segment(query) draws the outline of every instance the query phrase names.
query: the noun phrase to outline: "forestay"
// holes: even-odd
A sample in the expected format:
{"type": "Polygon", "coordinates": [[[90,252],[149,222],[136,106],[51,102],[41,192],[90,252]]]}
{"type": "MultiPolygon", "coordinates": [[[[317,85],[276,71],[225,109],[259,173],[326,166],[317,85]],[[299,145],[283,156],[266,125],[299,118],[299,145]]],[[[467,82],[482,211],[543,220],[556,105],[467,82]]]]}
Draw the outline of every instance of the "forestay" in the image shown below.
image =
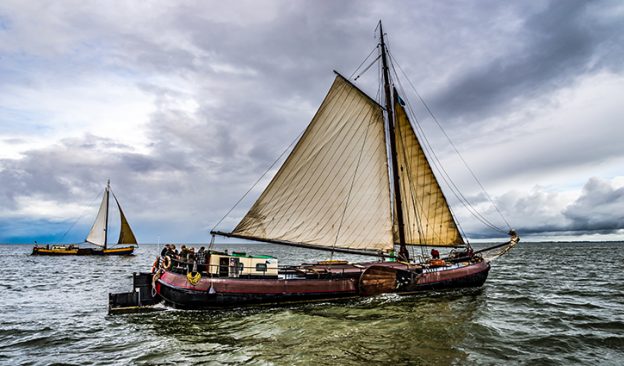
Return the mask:
{"type": "Polygon", "coordinates": [[[329,247],[380,250],[393,248],[390,191],[384,129],[383,111],[380,106],[341,76],[337,76],[325,99],[308,127],[288,158],[268,186],[231,234],[256,239],[275,240],[329,247]]]}

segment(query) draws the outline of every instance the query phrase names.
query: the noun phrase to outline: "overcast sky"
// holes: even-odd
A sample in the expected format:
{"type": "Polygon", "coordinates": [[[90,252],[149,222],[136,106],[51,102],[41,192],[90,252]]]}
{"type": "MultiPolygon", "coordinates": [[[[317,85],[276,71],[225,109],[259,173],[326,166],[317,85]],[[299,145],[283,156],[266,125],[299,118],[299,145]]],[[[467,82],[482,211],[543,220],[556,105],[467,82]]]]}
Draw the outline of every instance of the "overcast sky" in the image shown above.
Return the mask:
{"type": "MultiPolygon", "coordinates": [[[[616,1],[294,1],[5,1],[0,2],[0,242],[83,241],[96,214],[102,190],[108,177],[140,242],[208,242],[210,229],[217,223],[307,125],[334,79],[333,69],[349,76],[376,45],[375,27],[382,18],[393,56],[425,100],[510,224],[527,240],[622,240],[624,229],[624,2],[616,1]]],[[[439,130],[403,80],[419,121],[445,168],[472,203],[497,225],[505,225],[439,130]]],[[[450,196],[460,223],[472,238],[495,237],[450,196]]],[[[220,224],[221,229],[233,228],[267,182],[267,178],[220,224]]],[[[376,95],[375,66],[357,82],[368,94],[376,95]]]]}

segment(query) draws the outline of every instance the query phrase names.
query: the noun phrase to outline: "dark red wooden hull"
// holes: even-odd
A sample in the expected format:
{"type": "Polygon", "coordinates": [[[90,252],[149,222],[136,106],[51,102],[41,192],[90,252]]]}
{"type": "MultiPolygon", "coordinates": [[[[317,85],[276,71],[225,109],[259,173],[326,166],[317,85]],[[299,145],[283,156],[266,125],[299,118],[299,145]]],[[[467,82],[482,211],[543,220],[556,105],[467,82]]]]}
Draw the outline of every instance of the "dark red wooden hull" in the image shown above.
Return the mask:
{"type": "Polygon", "coordinates": [[[156,283],[156,291],[168,304],[179,308],[198,309],[222,308],[258,304],[271,304],[322,301],[352,298],[374,294],[367,292],[361,280],[368,269],[374,267],[390,274],[389,278],[394,277],[394,284],[379,293],[391,292],[401,294],[408,294],[423,291],[482,286],[486,279],[490,268],[489,263],[481,262],[449,269],[421,269],[409,268],[405,264],[384,262],[380,263],[367,263],[358,267],[353,271],[340,270],[338,277],[330,273],[326,278],[307,278],[287,279],[219,278],[204,277],[193,286],[184,275],[165,271],[156,283]]]}
{"type": "Polygon", "coordinates": [[[176,307],[194,309],[221,308],[257,304],[304,302],[335,299],[342,299],[357,296],[356,280],[352,279],[322,280],[292,280],[262,279],[258,280],[248,279],[214,279],[212,290],[201,290],[187,286],[176,286],[170,282],[177,282],[177,280],[170,281],[172,276],[186,278],[182,275],[167,273],[158,282],[156,286],[158,294],[168,303],[176,307]]]}

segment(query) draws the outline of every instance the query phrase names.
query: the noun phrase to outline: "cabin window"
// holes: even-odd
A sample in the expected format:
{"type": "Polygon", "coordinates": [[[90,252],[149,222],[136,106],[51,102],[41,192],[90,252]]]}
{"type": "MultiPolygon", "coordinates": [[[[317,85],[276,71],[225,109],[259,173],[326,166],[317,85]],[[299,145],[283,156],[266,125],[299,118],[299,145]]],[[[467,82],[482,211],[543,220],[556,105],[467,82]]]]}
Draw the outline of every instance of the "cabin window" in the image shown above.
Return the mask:
{"type": "Polygon", "coordinates": [[[259,272],[266,272],[267,270],[267,264],[263,263],[260,263],[256,264],[256,271],[259,272]]]}

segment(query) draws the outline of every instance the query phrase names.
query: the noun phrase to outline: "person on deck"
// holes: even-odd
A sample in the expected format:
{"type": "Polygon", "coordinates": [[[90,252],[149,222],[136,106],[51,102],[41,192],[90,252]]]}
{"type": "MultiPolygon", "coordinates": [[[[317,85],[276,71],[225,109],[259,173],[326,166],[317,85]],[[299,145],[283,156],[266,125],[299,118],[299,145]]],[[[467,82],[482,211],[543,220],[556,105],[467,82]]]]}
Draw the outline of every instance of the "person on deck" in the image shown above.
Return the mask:
{"type": "Polygon", "coordinates": [[[172,259],[175,259],[177,256],[177,251],[174,245],[172,243],[170,246],[169,252],[172,259]]]}
{"type": "Polygon", "coordinates": [[[170,248],[169,244],[165,244],[165,245],[161,252],[161,257],[163,257],[167,255],[168,255],[169,251],[169,246],[170,248]]]}
{"type": "Polygon", "coordinates": [[[195,248],[192,247],[187,249],[187,254],[185,260],[190,263],[192,263],[196,258],[195,248]]]}
{"type": "Polygon", "coordinates": [[[187,249],[187,254],[185,259],[187,263],[187,270],[189,271],[193,270],[193,266],[196,259],[195,248],[192,247],[187,249]]]}
{"type": "Polygon", "coordinates": [[[202,246],[196,254],[196,257],[198,265],[202,265],[205,264],[206,256],[205,247],[202,246]]]}
{"type": "Polygon", "coordinates": [[[168,252],[167,256],[168,255],[173,261],[173,259],[177,259],[177,251],[174,244],[170,244],[168,252]]]}
{"type": "Polygon", "coordinates": [[[431,255],[432,259],[438,259],[440,258],[440,254],[438,250],[434,249],[431,250],[431,255]]]}
{"type": "Polygon", "coordinates": [[[179,254],[178,253],[180,261],[185,261],[187,258],[188,250],[186,246],[187,245],[182,245],[179,254]]]}

